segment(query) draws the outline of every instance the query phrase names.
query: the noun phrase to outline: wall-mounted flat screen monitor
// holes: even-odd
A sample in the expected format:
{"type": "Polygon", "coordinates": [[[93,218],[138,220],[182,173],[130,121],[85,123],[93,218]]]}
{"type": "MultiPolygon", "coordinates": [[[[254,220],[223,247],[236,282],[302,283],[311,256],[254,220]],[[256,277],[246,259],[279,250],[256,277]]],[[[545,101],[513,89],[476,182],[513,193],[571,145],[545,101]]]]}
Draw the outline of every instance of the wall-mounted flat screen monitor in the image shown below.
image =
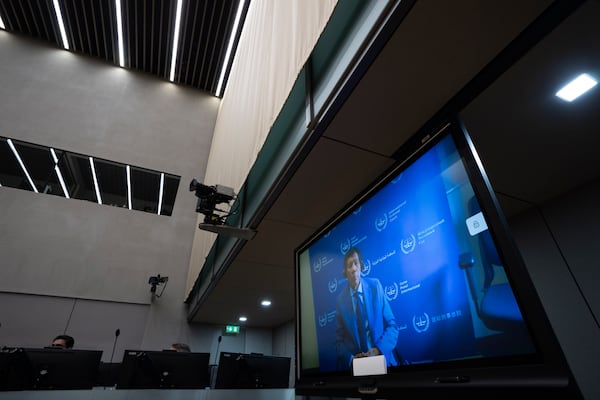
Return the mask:
{"type": "Polygon", "coordinates": [[[287,357],[269,356],[257,354],[249,354],[226,352],[221,352],[220,355],[215,384],[215,389],[256,389],[279,388],[288,388],[291,358],[287,357]]]}
{"type": "Polygon", "coordinates": [[[202,389],[210,386],[209,371],[209,363],[210,353],[181,352],[169,351],[155,351],[125,350],[122,363],[119,369],[119,375],[117,379],[117,389],[202,389]]]}
{"type": "Polygon", "coordinates": [[[451,390],[443,396],[466,398],[472,394],[492,396],[510,388],[559,392],[570,385],[563,358],[486,176],[468,134],[458,121],[452,121],[435,133],[417,136],[408,144],[401,160],[296,250],[297,337],[298,361],[296,390],[297,394],[325,394],[354,396],[358,394],[398,394],[413,390],[451,390]],[[385,355],[387,374],[354,376],[353,365],[364,356],[385,355]]]}

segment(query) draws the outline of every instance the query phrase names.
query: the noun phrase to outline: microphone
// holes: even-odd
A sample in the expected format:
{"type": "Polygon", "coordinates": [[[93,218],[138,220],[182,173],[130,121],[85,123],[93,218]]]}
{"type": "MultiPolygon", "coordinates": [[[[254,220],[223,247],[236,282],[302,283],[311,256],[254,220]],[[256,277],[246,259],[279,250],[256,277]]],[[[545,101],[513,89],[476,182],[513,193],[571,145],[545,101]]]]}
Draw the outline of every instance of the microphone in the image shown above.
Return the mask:
{"type": "MultiPolygon", "coordinates": [[[[114,341],[110,360],[108,368],[108,378],[111,385],[113,384],[116,385],[116,381],[114,381],[113,372],[113,360],[114,354],[116,347],[117,341],[120,334],[120,329],[117,328],[115,332],[115,337],[114,341]]],[[[106,386],[103,388],[106,389],[106,386]]]]}
{"type": "Polygon", "coordinates": [[[110,359],[110,363],[112,363],[114,355],[114,354],[116,347],[117,341],[120,334],[120,329],[117,328],[115,332],[115,339],[113,345],[111,357],[110,359]]]}
{"type": "Polygon", "coordinates": [[[222,338],[221,334],[220,336],[219,334],[218,341],[218,342],[215,355],[215,360],[214,364],[217,364],[217,359],[219,352],[219,348],[222,338]]]}

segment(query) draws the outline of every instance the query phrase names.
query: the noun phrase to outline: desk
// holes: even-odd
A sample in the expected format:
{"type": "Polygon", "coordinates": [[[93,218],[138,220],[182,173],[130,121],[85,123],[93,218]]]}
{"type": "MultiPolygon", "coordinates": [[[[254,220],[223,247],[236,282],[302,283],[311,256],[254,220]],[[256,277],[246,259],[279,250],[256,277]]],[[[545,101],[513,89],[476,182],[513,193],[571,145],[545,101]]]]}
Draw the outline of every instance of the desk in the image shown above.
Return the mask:
{"type": "Polygon", "coordinates": [[[185,389],[147,389],[143,390],[125,389],[118,390],[98,387],[91,390],[20,391],[0,392],[0,400],[243,400],[295,400],[295,392],[293,388],[283,389],[238,389],[234,390],[224,389],[207,389],[203,390],[185,389]]]}

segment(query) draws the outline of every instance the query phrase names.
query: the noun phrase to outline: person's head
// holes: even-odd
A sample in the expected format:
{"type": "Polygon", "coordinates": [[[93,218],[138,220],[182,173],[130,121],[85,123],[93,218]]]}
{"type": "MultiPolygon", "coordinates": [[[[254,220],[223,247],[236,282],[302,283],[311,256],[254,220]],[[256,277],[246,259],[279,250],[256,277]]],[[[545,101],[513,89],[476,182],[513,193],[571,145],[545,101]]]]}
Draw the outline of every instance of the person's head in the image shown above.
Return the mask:
{"type": "Polygon", "coordinates": [[[191,350],[189,345],[184,343],[175,343],[171,345],[171,350],[174,350],[178,352],[191,352],[191,350]]]}
{"type": "Polygon", "coordinates": [[[72,336],[66,335],[58,335],[53,339],[52,344],[53,347],[58,347],[62,348],[67,349],[73,348],[74,344],[74,339],[72,336]]]}
{"type": "Polygon", "coordinates": [[[356,247],[351,247],[346,253],[344,258],[343,275],[345,277],[348,279],[348,285],[353,289],[357,289],[360,283],[361,275],[363,268],[363,263],[362,256],[360,250],[356,247]]]}

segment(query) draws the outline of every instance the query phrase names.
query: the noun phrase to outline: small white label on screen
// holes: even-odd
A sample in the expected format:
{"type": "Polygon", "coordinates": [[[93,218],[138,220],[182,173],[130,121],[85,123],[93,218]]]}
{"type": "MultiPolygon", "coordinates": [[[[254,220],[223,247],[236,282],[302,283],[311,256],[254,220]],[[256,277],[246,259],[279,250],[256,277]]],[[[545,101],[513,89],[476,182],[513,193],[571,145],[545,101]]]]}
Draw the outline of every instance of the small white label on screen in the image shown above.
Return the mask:
{"type": "Polygon", "coordinates": [[[480,212],[466,219],[466,223],[470,236],[474,236],[488,229],[488,227],[483,215],[481,212],[480,212]]]}
{"type": "Polygon", "coordinates": [[[356,376],[381,375],[387,374],[387,365],[386,360],[384,355],[377,355],[379,356],[374,356],[358,358],[354,358],[352,363],[353,367],[353,375],[356,376]]]}

